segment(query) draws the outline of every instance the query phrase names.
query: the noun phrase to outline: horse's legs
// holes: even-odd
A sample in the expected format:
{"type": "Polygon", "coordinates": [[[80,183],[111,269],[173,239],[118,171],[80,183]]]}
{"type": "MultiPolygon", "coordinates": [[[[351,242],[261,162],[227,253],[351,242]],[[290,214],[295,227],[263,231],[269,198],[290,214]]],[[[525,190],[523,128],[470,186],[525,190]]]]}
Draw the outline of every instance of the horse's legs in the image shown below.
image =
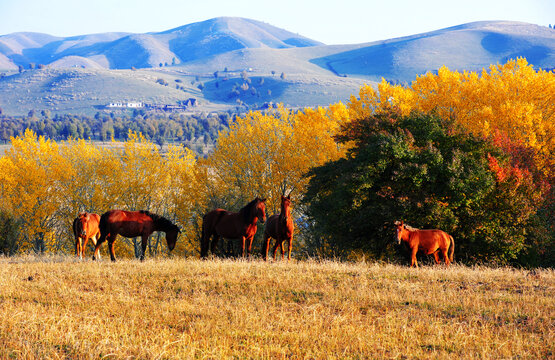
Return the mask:
{"type": "Polygon", "coordinates": [[[280,242],[280,247],[282,258],[283,261],[284,259],[284,240],[283,240],[281,241],[280,242]]]}
{"type": "Polygon", "coordinates": [[[288,242],[288,260],[291,260],[292,243],[292,237],[293,236],[289,237],[288,242]]]}
{"type": "Polygon", "coordinates": [[[140,260],[143,261],[144,259],[149,236],[147,235],[142,235],[141,244],[141,250],[140,260]]]}
{"type": "Polygon", "coordinates": [[[100,233],[100,237],[97,242],[96,240],[95,248],[92,259],[95,260],[100,259],[100,254],[99,249],[101,245],[106,239],[109,235],[108,233],[108,236],[101,234],[100,233]]]}
{"type": "Polygon", "coordinates": [[[211,235],[206,228],[205,230],[204,227],[204,223],[201,238],[201,249],[200,254],[202,258],[206,258],[208,256],[208,252],[210,245],[210,241],[211,235]]]}
{"type": "MultiPolygon", "coordinates": [[[[214,234],[212,240],[212,241],[210,244],[212,254],[214,255],[217,249],[218,244],[220,236],[218,234],[214,234]]],[[[209,235],[208,242],[210,241],[210,237],[209,235]]]]}
{"type": "Polygon", "coordinates": [[[267,259],[270,242],[271,237],[268,234],[264,233],[263,246],[263,252],[264,260],[266,261],[267,259]]]}
{"type": "Polygon", "coordinates": [[[447,248],[440,250],[442,251],[442,255],[444,259],[446,265],[449,266],[450,262],[450,260],[448,254],[448,250],[447,248]]]}
{"type": "Polygon", "coordinates": [[[83,243],[83,245],[81,247],[82,256],[81,257],[82,259],[85,255],[85,252],[86,248],[89,238],[88,236],[85,236],[83,243]]]}
{"type": "Polygon", "coordinates": [[[77,237],[75,241],[75,255],[80,258],[81,258],[81,238],[79,237],[77,237]]]}
{"type": "Polygon", "coordinates": [[[254,240],[254,235],[253,235],[247,239],[247,256],[250,257],[252,248],[253,238],[254,240]]]}
{"type": "Polygon", "coordinates": [[[279,237],[275,239],[275,244],[274,244],[272,252],[273,252],[273,257],[274,261],[276,260],[276,256],[277,248],[278,248],[280,244],[280,240],[279,237]]]}
{"type": "Polygon", "coordinates": [[[433,254],[436,264],[440,264],[439,254],[439,250],[437,250],[437,251],[433,253],[433,254]]]}
{"type": "Polygon", "coordinates": [[[109,236],[108,239],[108,244],[111,260],[111,261],[115,262],[116,260],[115,256],[114,247],[115,237],[109,236]]]}
{"type": "MultiPolygon", "coordinates": [[[[95,248],[96,251],[96,247],[99,237],[99,233],[96,234],[90,238],[95,248]]],[[[99,252],[97,255],[99,260],[101,257],[99,252]]]]}
{"type": "Polygon", "coordinates": [[[411,249],[411,267],[418,267],[416,256],[418,249],[418,248],[416,245],[415,247],[411,249]]]}
{"type": "Polygon", "coordinates": [[[247,237],[243,236],[241,238],[242,254],[243,259],[245,256],[245,248],[246,238],[247,237]]]}

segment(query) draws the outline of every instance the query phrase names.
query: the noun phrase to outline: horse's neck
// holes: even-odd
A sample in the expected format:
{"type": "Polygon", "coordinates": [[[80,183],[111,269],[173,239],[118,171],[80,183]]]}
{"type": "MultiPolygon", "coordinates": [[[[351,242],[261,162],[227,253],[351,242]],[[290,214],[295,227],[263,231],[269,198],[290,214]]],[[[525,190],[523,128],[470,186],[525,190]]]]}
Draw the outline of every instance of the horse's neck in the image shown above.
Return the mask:
{"type": "Polygon", "coordinates": [[[280,213],[279,218],[280,222],[287,222],[290,218],[291,214],[290,213],[290,209],[288,208],[286,209],[282,209],[280,213]]]}
{"type": "Polygon", "coordinates": [[[155,231],[159,231],[166,232],[167,230],[167,226],[165,226],[160,222],[154,221],[153,219],[153,230],[155,231]]]}
{"type": "Polygon", "coordinates": [[[414,230],[412,230],[406,229],[406,237],[405,241],[409,242],[413,236],[416,231],[414,230]]]}

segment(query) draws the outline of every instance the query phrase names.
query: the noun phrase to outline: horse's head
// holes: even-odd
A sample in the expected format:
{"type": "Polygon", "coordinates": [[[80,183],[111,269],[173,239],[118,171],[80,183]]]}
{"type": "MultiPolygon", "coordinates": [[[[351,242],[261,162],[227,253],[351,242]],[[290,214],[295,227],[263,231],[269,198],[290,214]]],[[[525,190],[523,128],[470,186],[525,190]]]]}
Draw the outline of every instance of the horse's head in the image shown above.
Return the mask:
{"type": "Polygon", "coordinates": [[[290,195],[289,195],[286,197],[282,195],[281,198],[281,214],[284,218],[285,221],[287,221],[290,216],[290,212],[291,212],[290,208],[291,204],[290,195]]]}
{"type": "Polygon", "coordinates": [[[86,225],[90,218],[90,214],[86,212],[80,212],[78,216],[79,220],[78,220],[80,232],[81,237],[82,236],[86,236],[86,225]]]}
{"type": "Polygon", "coordinates": [[[166,237],[167,245],[170,251],[172,251],[175,247],[179,233],[181,232],[180,228],[176,225],[171,224],[173,225],[167,230],[166,231],[166,237]]]}
{"type": "Polygon", "coordinates": [[[394,226],[395,224],[396,232],[396,233],[394,237],[395,241],[397,241],[398,244],[401,244],[402,239],[406,236],[405,235],[408,231],[403,221],[395,221],[394,226]]]}
{"type": "Polygon", "coordinates": [[[255,211],[255,215],[261,223],[265,223],[266,219],[265,207],[265,203],[266,199],[261,199],[257,197],[256,200],[254,211],[255,211]]]}

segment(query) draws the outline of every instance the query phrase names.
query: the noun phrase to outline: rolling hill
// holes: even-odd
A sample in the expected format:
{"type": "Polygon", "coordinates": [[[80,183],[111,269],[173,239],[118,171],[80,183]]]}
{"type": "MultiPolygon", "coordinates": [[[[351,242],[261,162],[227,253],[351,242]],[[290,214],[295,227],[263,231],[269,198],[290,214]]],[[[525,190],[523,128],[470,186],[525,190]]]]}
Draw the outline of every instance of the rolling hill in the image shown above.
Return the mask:
{"type": "Polygon", "coordinates": [[[5,71],[9,76],[0,77],[0,107],[8,114],[25,114],[30,110],[48,109],[57,112],[90,113],[113,101],[136,101],[173,104],[192,97],[197,99],[199,104],[195,111],[226,110],[241,104],[254,108],[269,102],[280,102],[292,107],[318,106],[346,100],[365,83],[374,84],[382,78],[396,82],[411,82],[417,75],[438,69],[444,65],[455,70],[477,70],[521,56],[538,68],[555,68],[555,29],[525,23],[500,21],[470,23],[412,36],[354,45],[327,45],[258,21],[243,18],[223,17],[187,25],[161,32],[140,34],[120,33],[105,33],[64,38],[35,33],[17,33],[0,36],[0,72],[5,71]],[[46,65],[29,71],[31,63],[46,65]],[[18,66],[26,69],[18,74],[18,66]]]}
{"type": "Polygon", "coordinates": [[[7,64],[11,68],[19,66],[27,67],[29,63],[53,64],[54,66],[71,64],[66,58],[75,59],[74,64],[80,66],[89,64],[80,58],[88,59],[93,67],[99,66],[112,69],[150,68],[165,64],[173,64],[194,60],[244,48],[285,48],[321,45],[321,43],[258,21],[242,18],[222,17],[187,25],[162,32],[141,34],[115,33],[96,34],[64,38],[54,37],[46,34],[26,33],[18,33],[0,36],[0,54],[9,59],[12,64],[7,64]]]}
{"type": "Polygon", "coordinates": [[[359,76],[378,81],[382,78],[401,81],[411,81],[419,74],[437,70],[444,65],[453,70],[462,70],[477,71],[486,68],[491,64],[502,63],[518,57],[526,57],[528,61],[536,67],[547,68],[555,68],[555,29],[519,22],[495,21],[493,22],[477,22],[412,36],[370,43],[360,48],[313,59],[312,62],[340,74],[347,74],[351,76],[359,76]]]}

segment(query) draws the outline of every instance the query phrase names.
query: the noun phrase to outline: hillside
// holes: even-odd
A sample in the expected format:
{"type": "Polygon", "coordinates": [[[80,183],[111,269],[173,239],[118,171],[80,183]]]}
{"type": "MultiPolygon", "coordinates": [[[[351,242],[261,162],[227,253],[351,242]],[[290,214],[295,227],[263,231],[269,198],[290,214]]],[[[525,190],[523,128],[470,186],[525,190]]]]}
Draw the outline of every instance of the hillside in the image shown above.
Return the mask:
{"type": "Polygon", "coordinates": [[[228,17],[222,17],[187,25],[162,32],[141,34],[115,33],[95,34],[64,38],[54,37],[45,34],[19,33],[0,36],[0,55],[9,59],[8,63],[0,57],[0,68],[15,68],[19,65],[27,67],[29,63],[39,63],[58,67],[71,65],[84,66],[91,65],[77,58],[83,58],[93,62],[92,67],[100,66],[112,69],[148,68],[168,64],[172,65],[244,48],[285,48],[321,45],[321,43],[256,20],[228,17]]]}
{"type": "Polygon", "coordinates": [[[553,331],[555,280],[553,271],[454,266],[412,269],[402,266],[376,264],[305,261],[280,262],[173,259],[122,260],[115,263],[80,261],[68,256],[44,256],[39,258],[27,257],[0,258],[0,319],[0,358],[154,358],[177,359],[208,358],[294,358],[430,358],[439,359],[462,358],[550,358],[555,351],[555,340],[553,331]]]}
{"type": "Polygon", "coordinates": [[[508,60],[526,56],[528,62],[539,68],[555,68],[555,29],[519,22],[493,21],[466,24],[423,34],[371,43],[358,49],[338,53],[313,59],[312,62],[337,73],[363,77],[378,81],[383,77],[387,79],[401,81],[411,81],[419,74],[438,70],[443,64],[453,70],[479,71],[491,64],[504,63],[508,60]]]}
{"type": "Polygon", "coordinates": [[[164,74],[154,73],[147,71],[119,71],[100,69],[47,69],[27,71],[0,79],[0,106],[6,114],[26,114],[31,110],[39,110],[48,109],[54,112],[93,114],[101,108],[112,102],[136,102],[140,101],[152,103],[175,104],[177,101],[199,96],[200,91],[189,84],[184,90],[176,90],[174,79],[164,74]],[[159,78],[166,79],[167,87],[156,82],[159,78]],[[170,87],[169,81],[173,83],[170,87]]]}
{"type": "MultiPolygon", "coordinates": [[[[233,87],[238,88],[244,83],[240,71],[221,71],[221,77],[215,79],[213,74],[191,72],[184,68],[179,67],[132,70],[109,70],[91,67],[87,69],[77,68],[55,69],[51,68],[30,70],[0,78],[0,107],[5,114],[16,115],[25,115],[31,110],[49,110],[54,113],[67,113],[92,115],[104,109],[106,105],[115,102],[140,102],[152,104],[173,105],[191,98],[196,99],[197,105],[190,111],[225,111],[238,105],[237,100],[252,107],[257,108],[268,102],[283,103],[290,107],[323,106],[335,102],[348,100],[351,94],[357,93],[364,80],[337,77],[326,72],[305,74],[302,71],[287,73],[284,79],[280,78],[281,71],[273,75],[269,72],[248,72],[251,83],[248,89],[237,94],[231,94],[233,87]]],[[[84,63],[88,60],[81,58],[84,63]]]]}
{"type": "Polygon", "coordinates": [[[384,78],[394,82],[410,82],[417,76],[445,65],[451,69],[479,71],[497,63],[504,63],[509,59],[523,56],[536,67],[555,68],[555,30],[527,23],[499,21],[470,23],[422,34],[364,44],[346,45],[327,45],[255,20],[223,17],[191,24],[161,32],[140,34],[106,33],[63,38],[34,33],[19,33],[0,36],[0,68],[9,74],[0,80],[0,107],[7,114],[25,114],[30,110],[48,109],[55,112],[92,113],[112,101],[139,101],[149,103],[174,104],[193,97],[199,101],[198,111],[226,110],[241,105],[257,109],[269,102],[280,103],[293,107],[309,107],[347,101],[365,83],[372,85],[384,78]],[[30,63],[47,65],[45,70],[28,70],[30,63]],[[15,73],[19,65],[26,69],[22,74],[15,73]],[[167,87],[156,83],[158,78],[165,80],[167,87]],[[244,79],[243,72],[247,72],[249,82],[244,79]]]}

